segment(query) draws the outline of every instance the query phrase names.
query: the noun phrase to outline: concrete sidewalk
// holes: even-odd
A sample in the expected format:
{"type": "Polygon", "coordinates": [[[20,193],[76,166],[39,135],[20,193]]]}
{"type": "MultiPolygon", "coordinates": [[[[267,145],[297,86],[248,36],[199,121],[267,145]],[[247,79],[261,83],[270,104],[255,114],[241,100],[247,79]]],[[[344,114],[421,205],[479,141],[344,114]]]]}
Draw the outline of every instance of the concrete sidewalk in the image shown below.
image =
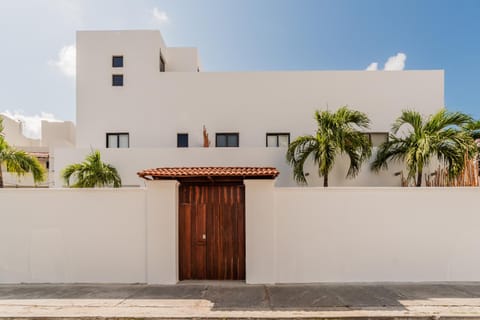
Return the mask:
{"type": "Polygon", "coordinates": [[[354,318],[411,318],[422,319],[455,318],[480,318],[480,283],[449,283],[405,284],[320,284],[298,285],[248,285],[236,282],[189,282],[171,286],[126,285],[0,285],[0,318],[27,318],[58,319],[73,318],[118,319],[147,318],[151,319],[168,318],[354,318]]]}

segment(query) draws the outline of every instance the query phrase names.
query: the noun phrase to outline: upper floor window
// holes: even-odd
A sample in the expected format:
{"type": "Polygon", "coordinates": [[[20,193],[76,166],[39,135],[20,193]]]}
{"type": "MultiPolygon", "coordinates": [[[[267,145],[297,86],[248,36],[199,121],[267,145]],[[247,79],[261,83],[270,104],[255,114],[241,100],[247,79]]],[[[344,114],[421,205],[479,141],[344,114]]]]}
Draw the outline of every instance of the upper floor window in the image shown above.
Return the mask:
{"type": "Polygon", "coordinates": [[[165,62],[163,57],[161,53],[160,54],[160,72],[165,72],[165,62]]]}
{"type": "Polygon", "coordinates": [[[129,133],[107,133],[106,136],[106,147],[109,148],[129,148],[129,133]]]}
{"type": "Polygon", "coordinates": [[[290,142],[290,133],[267,133],[266,136],[266,147],[288,147],[288,146],[290,142]]]}
{"type": "Polygon", "coordinates": [[[112,67],[115,68],[122,68],[124,65],[123,56],[112,56],[112,67]]]}
{"type": "Polygon", "coordinates": [[[124,85],[124,81],[123,74],[115,74],[113,75],[112,76],[112,86],[122,86],[124,85]]]}
{"type": "Polygon", "coordinates": [[[239,147],[239,133],[216,133],[216,147],[239,147]]]}
{"type": "Polygon", "coordinates": [[[177,136],[177,147],[180,148],[184,148],[188,147],[188,133],[178,133],[177,136]]]}
{"type": "Polygon", "coordinates": [[[389,133],[385,132],[372,132],[370,133],[366,133],[366,134],[368,137],[370,142],[373,147],[377,147],[381,145],[382,143],[387,142],[389,137],[389,133]]]}

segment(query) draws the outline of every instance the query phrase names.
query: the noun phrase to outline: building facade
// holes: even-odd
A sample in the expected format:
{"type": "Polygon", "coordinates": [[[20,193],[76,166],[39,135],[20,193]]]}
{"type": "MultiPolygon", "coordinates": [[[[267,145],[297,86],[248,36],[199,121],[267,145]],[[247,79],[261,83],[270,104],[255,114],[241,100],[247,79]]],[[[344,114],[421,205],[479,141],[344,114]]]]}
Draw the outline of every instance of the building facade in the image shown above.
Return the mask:
{"type": "Polygon", "coordinates": [[[41,187],[49,187],[54,186],[55,169],[54,165],[55,151],[56,148],[71,148],[75,147],[75,125],[69,121],[58,121],[52,122],[43,120],[41,123],[41,137],[38,139],[27,138],[23,133],[24,124],[22,122],[0,114],[4,128],[3,132],[5,139],[11,146],[24,151],[37,158],[44,167],[47,173],[45,181],[36,185],[30,173],[23,176],[19,176],[13,173],[8,172],[3,166],[4,180],[5,187],[30,187],[34,186],[41,187]]]}
{"type": "MultiPolygon", "coordinates": [[[[286,145],[298,136],[315,133],[316,125],[313,116],[315,110],[334,109],[345,105],[366,113],[371,119],[370,133],[374,147],[385,140],[392,123],[403,109],[416,109],[427,116],[444,106],[444,74],[442,70],[422,71],[288,71],[250,72],[202,72],[197,48],[177,48],[167,47],[159,31],[78,31],[77,36],[77,139],[76,150],[59,150],[58,168],[83,159],[91,148],[100,149],[105,159],[117,167],[126,185],[140,185],[144,183],[134,174],[144,168],[167,166],[271,166],[279,168],[280,176],[277,180],[278,186],[294,186],[291,171],[285,161],[286,145]],[[209,148],[204,148],[205,141],[203,127],[208,135],[209,148]]],[[[330,179],[332,185],[400,185],[400,179],[392,174],[402,168],[393,166],[391,172],[373,174],[366,165],[356,180],[345,180],[347,162],[340,160],[330,179]]],[[[310,166],[308,181],[311,186],[322,185],[314,168],[310,166]]]]}

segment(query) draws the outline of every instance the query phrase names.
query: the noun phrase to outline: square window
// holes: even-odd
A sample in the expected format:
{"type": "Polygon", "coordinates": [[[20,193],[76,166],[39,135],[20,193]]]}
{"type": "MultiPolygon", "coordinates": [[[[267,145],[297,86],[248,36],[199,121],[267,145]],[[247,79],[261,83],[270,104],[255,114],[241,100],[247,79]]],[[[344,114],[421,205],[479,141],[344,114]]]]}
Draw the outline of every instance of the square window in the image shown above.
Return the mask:
{"type": "Polygon", "coordinates": [[[109,148],[129,148],[129,133],[107,133],[106,136],[106,147],[109,148]]]}
{"type": "Polygon", "coordinates": [[[122,74],[115,74],[113,75],[112,76],[112,86],[123,86],[124,81],[123,76],[122,74]]]}
{"type": "Polygon", "coordinates": [[[222,134],[217,134],[216,137],[216,147],[226,147],[227,145],[227,136],[222,134]]]}
{"type": "Polygon", "coordinates": [[[180,148],[187,148],[188,146],[188,133],[180,133],[178,134],[177,135],[177,147],[180,148]]]}
{"type": "Polygon", "coordinates": [[[107,134],[107,148],[118,148],[118,136],[114,134],[107,134]]]}
{"type": "Polygon", "coordinates": [[[216,147],[239,147],[239,134],[237,133],[217,133],[216,136],[216,147]]]}
{"type": "Polygon", "coordinates": [[[278,137],[275,135],[271,135],[267,134],[267,147],[277,147],[277,141],[278,137]]]}
{"type": "Polygon", "coordinates": [[[280,147],[285,148],[286,146],[287,148],[290,143],[290,133],[267,133],[266,136],[266,147],[280,147]]]}
{"type": "Polygon", "coordinates": [[[112,67],[115,68],[122,68],[124,66],[123,61],[123,56],[113,56],[112,59],[112,67]]]}

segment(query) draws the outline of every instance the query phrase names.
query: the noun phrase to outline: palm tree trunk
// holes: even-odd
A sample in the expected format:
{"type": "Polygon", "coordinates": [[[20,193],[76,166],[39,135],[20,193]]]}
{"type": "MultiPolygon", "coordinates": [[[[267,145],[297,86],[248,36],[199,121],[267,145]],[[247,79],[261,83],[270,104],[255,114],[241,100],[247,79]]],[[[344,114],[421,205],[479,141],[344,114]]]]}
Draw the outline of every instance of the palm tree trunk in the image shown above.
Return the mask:
{"type": "Polygon", "coordinates": [[[3,188],[4,187],[3,176],[1,164],[0,162],[0,188],[3,188]]]}
{"type": "Polygon", "coordinates": [[[325,174],[324,177],[324,182],[323,186],[326,187],[328,187],[328,174],[325,174]]]}
{"type": "Polygon", "coordinates": [[[423,171],[422,169],[418,169],[417,178],[416,187],[421,187],[422,183],[422,179],[423,171]]]}

